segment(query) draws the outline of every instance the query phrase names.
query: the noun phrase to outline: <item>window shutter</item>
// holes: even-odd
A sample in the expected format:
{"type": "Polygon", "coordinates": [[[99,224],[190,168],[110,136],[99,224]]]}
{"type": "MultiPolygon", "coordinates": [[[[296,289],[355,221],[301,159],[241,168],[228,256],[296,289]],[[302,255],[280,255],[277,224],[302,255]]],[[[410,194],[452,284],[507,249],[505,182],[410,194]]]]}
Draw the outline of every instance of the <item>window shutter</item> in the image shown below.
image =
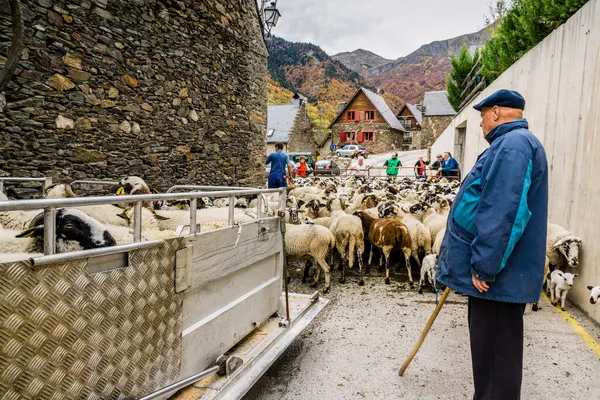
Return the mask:
{"type": "Polygon", "coordinates": [[[358,132],[357,135],[357,142],[360,143],[364,142],[364,132],[358,132]]]}
{"type": "Polygon", "coordinates": [[[355,122],[356,121],[360,121],[361,119],[361,111],[357,111],[356,114],[355,122]]]}
{"type": "Polygon", "coordinates": [[[340,142],[346,142],[347,136],[346,132],[341,132],[340,135],[340,142]]]}

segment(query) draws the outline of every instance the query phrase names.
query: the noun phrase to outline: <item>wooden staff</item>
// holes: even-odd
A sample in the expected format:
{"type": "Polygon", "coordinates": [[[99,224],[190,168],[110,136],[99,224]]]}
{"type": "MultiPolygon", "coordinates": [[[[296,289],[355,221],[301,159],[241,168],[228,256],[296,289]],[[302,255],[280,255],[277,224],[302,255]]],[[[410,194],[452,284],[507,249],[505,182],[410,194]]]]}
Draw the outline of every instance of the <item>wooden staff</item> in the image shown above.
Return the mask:
{"type": "Polygon", "coordinates": [[[438,304],[429,319],[416,344],[408,357],[403,364],[398,372],[399,376],[403,376],[406,370],[416,355],[423,343],[439,313],[446,300],[447,297],[450,292],[450,288],[446,287],[438,304]]]}

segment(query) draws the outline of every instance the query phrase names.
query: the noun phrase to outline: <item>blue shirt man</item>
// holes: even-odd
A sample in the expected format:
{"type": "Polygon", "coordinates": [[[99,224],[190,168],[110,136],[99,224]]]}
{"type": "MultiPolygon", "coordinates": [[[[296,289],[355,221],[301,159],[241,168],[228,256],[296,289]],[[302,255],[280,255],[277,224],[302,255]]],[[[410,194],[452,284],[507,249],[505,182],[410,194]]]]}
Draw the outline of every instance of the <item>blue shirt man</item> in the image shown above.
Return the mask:
{"type": "Polygon", "coordinates": [[[289,162],[289,158],[287,154],[283,152],[283,143],[275,143],[275,151],[267,156],[266,161],[266,165],[271,164],[268,180],[268,188],[276,188],[287,187],[287,177],[291,180],[292,174],[292,170],[289,162]]]}
{"type": "Polygon", "coordinates": [[[450,152],[445,152],[440,171],[441,171],[442,176],[459,176],[459,165],[457,161],[451,156],[450,152]]]}
{"type": "Polygon", "coordinates": [[[473,107],[481,113],[481,127],[490,147],[482,153],[464,181],[451,208],[438,262],[437,281],[468,296],[468,319],[476,400],[520,400],[523,359],[523,316],[525,304],[537,301],[542,287],[545,259],[548,206],[548,168],[545,150],[540,142],[528,129],[528,122],[522,117],[526,101],[519,93],[508,90],[500,90],[473,107]]]}

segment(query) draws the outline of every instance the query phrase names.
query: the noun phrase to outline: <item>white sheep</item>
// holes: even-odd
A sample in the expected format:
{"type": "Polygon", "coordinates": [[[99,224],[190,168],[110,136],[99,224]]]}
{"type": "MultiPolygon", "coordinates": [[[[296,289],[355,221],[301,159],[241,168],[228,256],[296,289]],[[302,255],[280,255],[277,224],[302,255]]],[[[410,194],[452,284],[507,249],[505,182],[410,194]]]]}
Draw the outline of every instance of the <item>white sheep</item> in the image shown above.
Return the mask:
{"type": "Polygon", "coordinates": [[[587,289],[591,291],[590,296],[590,303],[592,304],[596,304],[599,302],[600,298],[600,286],[594,286],[596,287],[591,286],[587,286],[587,289]]]}
{"type": "Polygon", "coordinates": [[[549,266],[563,270],[567,267],[576,268],[579,264],[579,253],[582,244],[582,240],[574,235],[566,229],[559,225],[555,224],[549,223],[547,233],[547,248],[546,253],[547,261],[546,261],[548,270],[549,266]]]}
{"type": "Polygon", "coordinates": [[[330,228],[331,222],[331,217],[326,217],[316,218],[312,219],[308,217],[304,217],[302,220],[302,223],[307,224],[314,224],[323,226],[327,228],[330,228]]]}
{"type": "Polygon", "coordinates": [[[357,252],[359,267],[359,286],[364,286],[363,271],[363,266],[362,259],[364,252],[364,233],[362,225],[362,220],[357,216],[346,214],[343,210],[335,211],[331,214],[330,229],[335,238],[337,249],[342,258],[342,276],[339,283],[345,283],[345,268],[346,258],[348,258],[348,267],[352,270],[354,263],[354,252],[357,252]]]}
{"type": "MultiPolygon", "coordinates": [[[[328,228],[318,225],[304,225],[286,224],[285,243],[286,254],[291,257],[302,259],[311,259],[322,268],[317,271],[314,285],[318,284],[321,269],[325,272],[325,286],[323,290],[326,293],[330,288],[330,268],[326,261],[326,258],[330,251],[335,245],[335,240],[333,235],[328,228]]],[[[305,270],[303,282],[307,279],[308,267],[305,270]]]]}
{"type": "Polygon", "coordinates": [[[557,305],[557,304],[560,299],[561,309],[565,310],[566,297],[569,291],[573,284],[574,278],[578,276],[578,274],[565,273],[560,270],[555,270],[547,276],[548,281],[547,284],[550,289],[551,299],[553,305],[557,305]]]}
{"type": "Polygon", "coordinates": [[[446,232],[446,228],[444,228],[437,234],[436,239],[432,248],[432,252],[439,255],[440,253],[442,243],[446,232]]]}
{"type": "Polygon", "coordinates": [[[426,256],[423,260],[420,274],[419,291],[418,289],[419,294],[423,294],[423,287],[426,279],[427,279],[433,290],[437,290],[437,286],[435,268],[437,262],[438,254],[431,254],[426,256]]]}

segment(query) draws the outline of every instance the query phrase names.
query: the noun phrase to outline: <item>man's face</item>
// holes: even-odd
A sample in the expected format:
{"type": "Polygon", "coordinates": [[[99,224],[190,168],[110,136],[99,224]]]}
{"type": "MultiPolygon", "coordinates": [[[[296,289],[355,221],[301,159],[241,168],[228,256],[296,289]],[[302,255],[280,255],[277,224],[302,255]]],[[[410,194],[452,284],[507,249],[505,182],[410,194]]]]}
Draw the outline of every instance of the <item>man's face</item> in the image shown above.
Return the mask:
{"type": "Polygon", "coordinates": [[[358,159],[358,164],[362,166],[364,161],[362,160],[364,159],[358,159]]]}
{"type": "Polygon", "coordinates": [[[448,153],[444,153],[443,158],[447,161],[450,157],[448,153]]]}
{"type": "Polygon", "coordinates": [[[481,116],[482,120],[480,124],[484,135],[485,136],[494,129],[498,125],[497,121],[499,116],[499,107],[495,106],[493,107],[486,107],[481,110],[481,116]]]}
{"type": "Polygon", "coordinates": [[[444,157],[440,156],[438,158],[437,156],[437,161],[440,162],[444,159],[442,158],[444,157]]]}

